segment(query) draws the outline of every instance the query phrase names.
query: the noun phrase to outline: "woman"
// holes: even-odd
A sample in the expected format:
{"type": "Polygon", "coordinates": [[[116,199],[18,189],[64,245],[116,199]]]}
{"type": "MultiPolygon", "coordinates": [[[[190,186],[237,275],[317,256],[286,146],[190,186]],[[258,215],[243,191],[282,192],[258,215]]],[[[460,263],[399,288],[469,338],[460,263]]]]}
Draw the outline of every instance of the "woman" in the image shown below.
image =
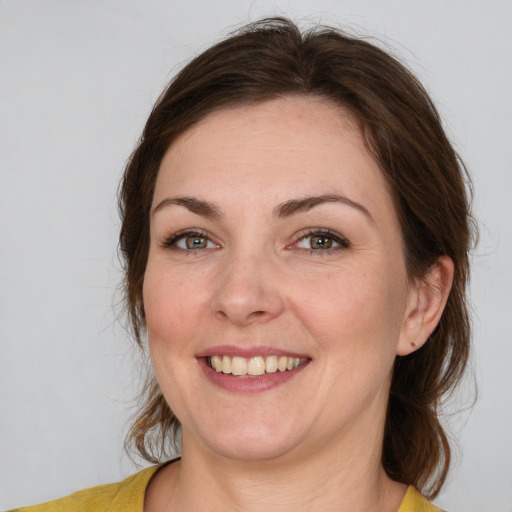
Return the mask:
{"type": "Polygon", "coordinates": [[[455,387],[465,369],[469,348],[469,321],[465,302],[471,229],[464,168],[443,132],[437,112],[420,84],[401,64],[373,45],[324,27],[303,34],[287,19],[271,19],[252,24],[197,57],[179,73],[159,99],[127,167],[119,196],[123,224],[119,241],[126,265],[126,297],[136,341],[149,350],[154,370],[145,387],[143,407],[130,432],[130,441],[149,462],[163,462],[181,426],[181,458],[143,471],[121,483],[92,489],[29,510],[139,510],[150,511],[240,510],[437,511],[421,494],[435,498],[447,475],[451,451],[436,413],[443,397],[455,387]]]}

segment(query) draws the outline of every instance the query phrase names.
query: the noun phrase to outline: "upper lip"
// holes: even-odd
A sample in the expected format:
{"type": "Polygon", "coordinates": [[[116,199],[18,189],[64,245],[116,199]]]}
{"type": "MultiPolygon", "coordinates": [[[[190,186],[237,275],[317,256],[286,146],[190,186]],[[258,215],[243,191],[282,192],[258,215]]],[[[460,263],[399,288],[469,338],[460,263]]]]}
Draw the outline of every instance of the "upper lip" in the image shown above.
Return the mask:
{"type": "Polygon", "coordinates": [[[272,356],[270,355],[293,357],[306,359],[311,357],[308,355],[294,352],[269,346],[261,346],[241,347],[234,345],[220,345],[216,346],[210,347],[196,354],[196,358],[210,357],[216,355],[224,355],[232,357],[237,357],[250,358],[258,356],[272,356]]]}

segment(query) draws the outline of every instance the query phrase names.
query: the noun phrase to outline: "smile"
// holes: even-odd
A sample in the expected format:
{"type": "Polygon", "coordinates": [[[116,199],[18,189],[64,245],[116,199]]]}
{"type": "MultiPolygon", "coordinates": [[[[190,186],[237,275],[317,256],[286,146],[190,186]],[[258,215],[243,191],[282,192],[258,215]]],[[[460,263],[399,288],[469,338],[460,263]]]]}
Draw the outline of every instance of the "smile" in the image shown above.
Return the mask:
{"type": "Polygon", "coordinates": [[[305,358],[271,355],[267,356],[256,356],[247,358],[236,356],[232,357],[227,355],[214,355],[207,357],[207,362],[209,367],[218,373],[229,374],[236,376],[242,376],[257,377],[278,372],[287,372],[295,369],[304,364],[308,360],[305,358]]]}

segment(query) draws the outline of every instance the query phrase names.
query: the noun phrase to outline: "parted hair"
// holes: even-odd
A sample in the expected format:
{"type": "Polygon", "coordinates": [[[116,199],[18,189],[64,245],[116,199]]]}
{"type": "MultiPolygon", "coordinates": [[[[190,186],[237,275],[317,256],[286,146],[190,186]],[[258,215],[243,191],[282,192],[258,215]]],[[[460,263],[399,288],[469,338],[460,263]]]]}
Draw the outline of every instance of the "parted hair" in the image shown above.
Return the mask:
{"type": "MultiPolygon", "coordinates": [[[[467,364],[470,345],[470,324],[466,297],[469,277],[469,253],[475,231],[470,213],[470,181],[464,166],[444,132],[438,112],[422,85],[406,67],[376,44],[336,29],[319,25],[304,32],[286,18],[268,18],[246,26],[197,56],[175,76],[155,104],[138,143],[127,164],[119,193],[119,205],[121,217],[120,248],[125,273],[124,296],[134,338],[144,351],[145,319],[142,289],[149,248],[149,215],[156,179],[163,156],[177,137],[212,112],[289,95],[300,95],[324,98],[348,111],[357,122],[368,150],[378,164],[387,182],[401,226],[407,272],[411,280],[422,279],[443,254],[453,259],[455,269],[452,288],[440,322],[424,346],[408,356],[397,357],[394,365],[383,441],[382,464],[390,478],[416,487],[431,498],[438,493],[447,475],[451,453],[448,437],[439,419],[440,407],[459,382],[467,364]]],[[[153,375],[149,374],[140,396],[140,408],[128,434],[127,445],[149,461],[157,462],[168,456],[179,429],[179,422],[167,404],[153,375]]]]}

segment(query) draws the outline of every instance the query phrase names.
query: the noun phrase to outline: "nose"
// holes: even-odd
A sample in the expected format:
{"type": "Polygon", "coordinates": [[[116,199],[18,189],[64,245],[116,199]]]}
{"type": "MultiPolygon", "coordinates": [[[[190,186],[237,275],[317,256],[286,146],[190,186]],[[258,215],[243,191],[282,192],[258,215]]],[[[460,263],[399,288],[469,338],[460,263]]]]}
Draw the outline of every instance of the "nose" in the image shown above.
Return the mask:
{"type": "Polygon", "coordinates": [[[259,322],[265,322],[278,316],[284,311],[284,301],[279,285],[279,269],[275,268],[269,258],[259,257],[253,254],[235,255],[226,261],[218,277],[211,303],[212,312],[218,318],[224,321],[228,321],[237,326],[244,326],[259,322]]]}

